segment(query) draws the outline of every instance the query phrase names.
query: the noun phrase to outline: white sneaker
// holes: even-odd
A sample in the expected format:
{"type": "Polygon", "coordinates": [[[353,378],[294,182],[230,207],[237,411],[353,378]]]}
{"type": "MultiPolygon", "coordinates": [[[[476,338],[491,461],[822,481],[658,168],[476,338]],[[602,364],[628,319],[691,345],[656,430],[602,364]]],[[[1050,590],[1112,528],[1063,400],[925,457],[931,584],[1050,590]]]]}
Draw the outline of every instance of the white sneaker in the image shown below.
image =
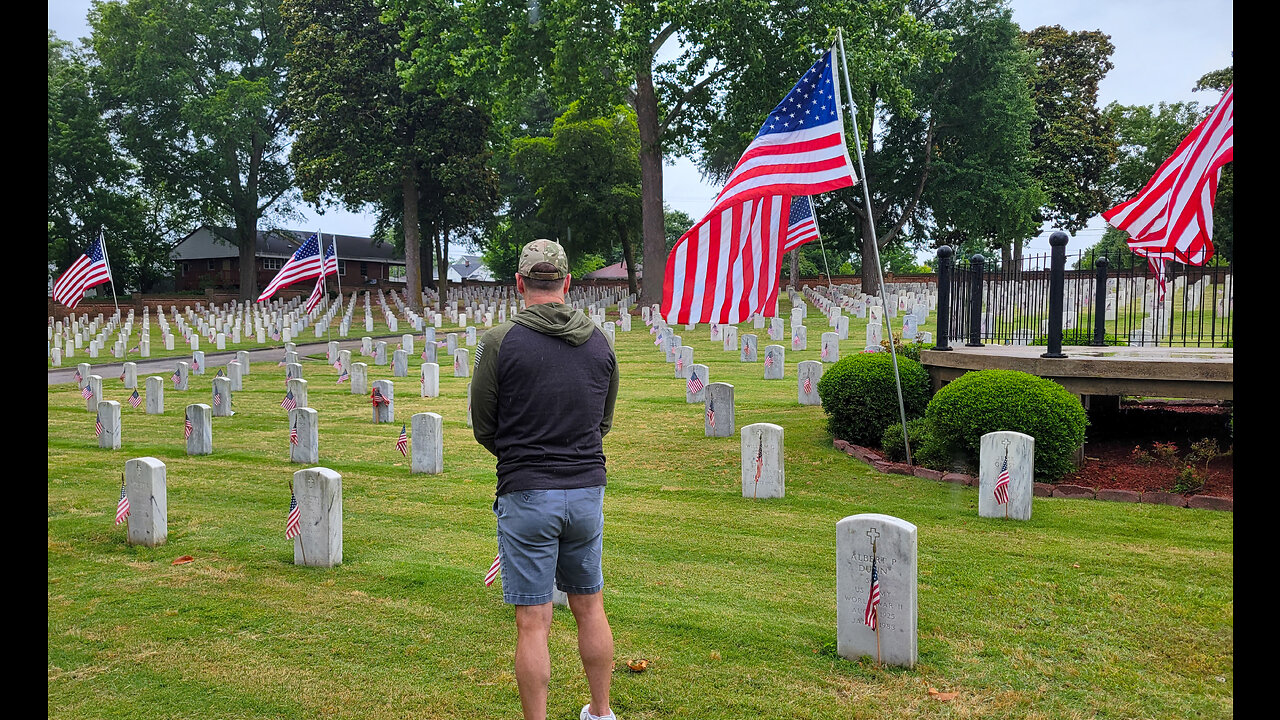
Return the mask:
{"type": "Polygon", "coordinates": [[[618,720],[610,708],[609,715],[601,716],[597,716],[590,713],[589,710],[590,705],[586,704],[582,709],[580,713],[579,720],[618,720]]]}

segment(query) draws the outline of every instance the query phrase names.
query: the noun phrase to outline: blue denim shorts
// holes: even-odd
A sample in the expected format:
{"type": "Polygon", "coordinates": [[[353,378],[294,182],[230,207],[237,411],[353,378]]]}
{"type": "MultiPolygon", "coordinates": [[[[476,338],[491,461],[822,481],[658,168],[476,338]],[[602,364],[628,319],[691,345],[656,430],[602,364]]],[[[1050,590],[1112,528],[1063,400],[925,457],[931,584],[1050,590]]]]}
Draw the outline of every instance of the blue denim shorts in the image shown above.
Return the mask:
{"type": "Polygon", "coordinates": [[[604,486],[573,489],[519,490],[496,497],[493,507],[497,520],[497,536],[501,561],[501,578],[504,602],[514,605],[538,605],[552,601],[553,587],[570,594],[593,594],[602,591],[603,579],[601,566],[604,486]]]}

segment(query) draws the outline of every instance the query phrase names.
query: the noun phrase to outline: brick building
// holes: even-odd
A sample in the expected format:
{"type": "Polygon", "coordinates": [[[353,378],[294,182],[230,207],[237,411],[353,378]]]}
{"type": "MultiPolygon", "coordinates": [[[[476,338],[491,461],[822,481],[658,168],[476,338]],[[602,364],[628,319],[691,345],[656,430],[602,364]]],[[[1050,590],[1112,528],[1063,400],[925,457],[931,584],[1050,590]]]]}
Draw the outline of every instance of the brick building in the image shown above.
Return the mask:
{"type": "MultiPolygon", "coordinates": [[[[222,238],[234,236],[234,229],[201,226],[180,240],[169,254],[175,265],[175,290],[181,292],[218,288],[231,289],[239,287],[239,249],[231,242],[222,238]]],[[[403,256],[388,242],[376,241],[371,238],[324,233],[322,239],[325,247],[336,240],[339,276],[344,288],[405,282],[405,266],[403,256]]],[[[299,246],[311,235],[312,231],[279,230],[258,232],[255,260],[258,288],[265,287],[299,246]]]]}

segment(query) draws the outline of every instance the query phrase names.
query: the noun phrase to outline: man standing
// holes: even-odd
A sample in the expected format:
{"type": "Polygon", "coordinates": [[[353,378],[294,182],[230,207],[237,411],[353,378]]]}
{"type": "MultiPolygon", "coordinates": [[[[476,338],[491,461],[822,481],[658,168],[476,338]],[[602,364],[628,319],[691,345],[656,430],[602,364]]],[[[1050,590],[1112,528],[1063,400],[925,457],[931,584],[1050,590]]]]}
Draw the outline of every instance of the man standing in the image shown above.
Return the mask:
{"type": "Polygon", "coordinates": [[[548,642],[554,586],[566,593],[578,628],[578,646],[590,688],[591,702],[581,710],[580,720],[617,720],[608,706],[614,646],[602,599],[603,576],[601,567],[604,488],[607,480],[601,439],[610,429],[619,380],[618,362],[606,338],[585,315],[563,303],[570,284],[567,255],[558,243],[540,238],[524,246],[515,281],[527,308],[484,334],[476,348],[472,395],[472,419],[476,440],[497,457],[497,496],[494,502],[504,601],[515,606],[517,637],[515,671],[525,720],[545,720],[550,669],[548,642]]]}

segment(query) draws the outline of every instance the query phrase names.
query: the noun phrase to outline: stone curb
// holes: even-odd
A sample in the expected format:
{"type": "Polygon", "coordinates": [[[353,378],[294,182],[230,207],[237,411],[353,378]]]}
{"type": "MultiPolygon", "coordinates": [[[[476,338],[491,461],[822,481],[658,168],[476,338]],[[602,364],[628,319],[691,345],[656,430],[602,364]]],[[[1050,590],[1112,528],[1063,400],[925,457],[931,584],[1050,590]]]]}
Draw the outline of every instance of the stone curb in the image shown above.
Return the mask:
{"type": "MultiPolygon", "coordinates": [[[[1096,490],[1084,486],[1067,484],[1056,485],[1047,483],[1036,482],[1032,484],[1034,497],[1050,497],[1066,499],[1094,499],[1103,501],[1158,504],[1164,504],[1172,506],[1233,512],[1233,499],[1202,495],[1185,496],[1180,494],[1158,491],[1140,492],[1127,490],[1107,489],[1096,490]]],[[[832,445],[838,450],[862,460],[879,472],[891,474],[912,475],[919,478],[977,487],[978,479],[970,475],[959,473],[949,473],[888,461],[877,451],[835,438],[832,445]]]]}

